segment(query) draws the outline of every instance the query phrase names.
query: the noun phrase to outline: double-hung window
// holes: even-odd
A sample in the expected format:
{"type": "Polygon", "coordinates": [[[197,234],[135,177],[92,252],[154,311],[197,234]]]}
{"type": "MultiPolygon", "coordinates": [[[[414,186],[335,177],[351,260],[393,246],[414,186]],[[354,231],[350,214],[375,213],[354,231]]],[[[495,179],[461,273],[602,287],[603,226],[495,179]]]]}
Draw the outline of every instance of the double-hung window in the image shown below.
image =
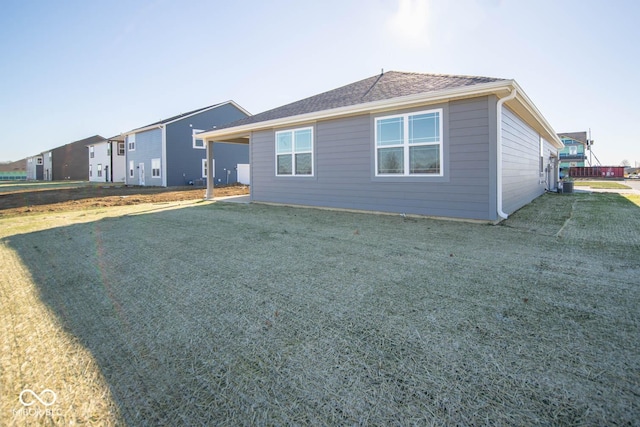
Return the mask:
{"type": "Polygon", "coordinates": [[[313,176],[313,127],[304,128],[275,132],[276,146],[276,176],[313,176]]]}
{"type": "Polygon", "coordinates": [[[432,110],[375,118],[375,150],[376,176],[443,176],[443,168],[442,109],[432,110]]]}
{"type": "Polygon", "coordinates": [[[160,178],[161,176],[161,163],[159,158],[156,158],[151,160],[152,173],[152,177],[155,178],[160,178]]]}
{"type": "Polygon", "coordinates": [[[135,134],[131,135],[128,135],[127,138],[128,147],[128,151],[135,151],[135,134]]]}

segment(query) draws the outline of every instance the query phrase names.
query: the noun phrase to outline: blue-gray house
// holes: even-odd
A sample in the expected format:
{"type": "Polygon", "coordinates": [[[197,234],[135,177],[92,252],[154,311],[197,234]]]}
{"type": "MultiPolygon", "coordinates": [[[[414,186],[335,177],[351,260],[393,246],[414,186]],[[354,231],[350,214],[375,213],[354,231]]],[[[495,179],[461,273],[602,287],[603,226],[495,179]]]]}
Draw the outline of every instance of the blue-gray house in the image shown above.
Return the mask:
{"type": "MultiPolygon", "coordinates": [[[[494,221],[500,220],[557,185],[558,151],[563,145],[556,133],[515,80],[482,77],[395,72],[390,71],[207,131],[199,135],[206,143],[209,155],[217,155],[213,141],[245,142],[251,149],[250,201],[494,221]]],[[[213,182],[208,180],[207,197],[213,197],[213,182]]]]}
{"type": "MultiPolygon", "coordinates": [[[[233,101],[228,101],[181,114],[123,133],[125,140],[125,152],[126,184],[148,186],[179,186],[205,182],[209,174],[205,143],[202,139],[195,137],[197,133],[248,117],[249,113],[233,101]]],[[[249,147],[245,144],[215,143],[216,155],[210,163],[214,165],[212,179],[217,185],[237,182],[237,165],[249,163],[249,147]]]]}

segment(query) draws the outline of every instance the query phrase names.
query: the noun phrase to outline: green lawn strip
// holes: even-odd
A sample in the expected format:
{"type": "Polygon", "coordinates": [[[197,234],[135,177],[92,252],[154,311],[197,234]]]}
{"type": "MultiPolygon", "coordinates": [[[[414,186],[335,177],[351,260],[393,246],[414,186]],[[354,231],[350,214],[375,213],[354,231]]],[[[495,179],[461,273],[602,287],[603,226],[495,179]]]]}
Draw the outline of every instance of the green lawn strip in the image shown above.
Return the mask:
{"type": "Polygon", "coordinates": [[[574,186],[584,186],[596,189],[632,189],[628,186],[618,182],[604,181],[574,181],[574,186]]]}

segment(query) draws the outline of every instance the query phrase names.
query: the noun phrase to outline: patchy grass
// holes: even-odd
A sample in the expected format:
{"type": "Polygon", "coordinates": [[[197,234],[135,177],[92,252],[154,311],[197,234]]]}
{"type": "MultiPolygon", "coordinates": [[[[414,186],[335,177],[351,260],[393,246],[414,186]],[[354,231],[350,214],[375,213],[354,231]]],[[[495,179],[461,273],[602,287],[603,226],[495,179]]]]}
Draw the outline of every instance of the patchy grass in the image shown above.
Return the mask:
{"type": "Polygon", "coordinates": [[[500,425],[633,425],[640,417],[640,325],[638,281],[640,252],[640,219],[638,207],[621,196],[610,194],[546,195],[513,215],[500,226],[270,206],[209,203],[156,206],[123,206],[85,213],[67,212],[0,221],[0,297],[0,370],[0,419],[21,426],[26,418],[11,411],[22,407],[17,398],[25,388],[54,390],[59,395],[52,414],[36,418],[41,424],[216,425],[453,425],[495,424],[500,425]]]}
{"type": "Polygon", "coordinates": [[[632,188],[622,183],[611,181],[583,181],[577,180],[579,181],[574,181],[574,186],[590,187],[594,189],[630,189],[632,188]]]}

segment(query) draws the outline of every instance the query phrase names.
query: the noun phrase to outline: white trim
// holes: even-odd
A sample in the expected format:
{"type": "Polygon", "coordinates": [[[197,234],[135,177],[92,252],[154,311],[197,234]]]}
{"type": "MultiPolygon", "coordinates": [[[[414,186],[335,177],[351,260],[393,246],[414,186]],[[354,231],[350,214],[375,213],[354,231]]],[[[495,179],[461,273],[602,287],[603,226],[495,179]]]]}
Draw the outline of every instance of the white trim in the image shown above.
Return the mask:
{"type": "Polygon", "coordinates": [[[223,106],[228,104],[232,105],[241,111],[248,116],[252,116],[249,112],[234,101],[230,100],[209,107],[198,110],[190,114],[178,117],[170,121],[166,121],[162,120],[158,123],[157,123],[139,128],[136,128],[121,134],[123,136],[129,135],[133,133],[137,133],[158,128],[165,127],[166,125],[174,123],[184,119],[192,117],[198,114],[212,110],[223,106]]]}
{"type": "Polygon", "coordinates": [[[200,138],[196,138],[198,132],[199,133],[203,132],[205,130],[197,129],[192,129],[192,148],[197,149],[205,149],[206,151],[206,144],[204,140],[200,138]],[[198,140],[202,141],[202,146],[197,146],[196,143],[197,139],[198,140]]]}
{"type": "Polygon", "coordinates": [[[539,130],[543,130],[542,135],[556,147],[562,147],[562,143],[553,129],[514,80],[503,80],[499,81],[460,87],[425,93],[416,94],[349,106],[281,118],[227,128],[210,130],[201,134],[202,139],[219,141],[229,138],[248,137],[251,131],[281,126],[293,126],[307,122],[358,114],[379,113],[396,109],[415,107],[422,105],[494,94],[503,96],[510,93],[515,88],[518,92],[518,101],[539,122],[539,130]]]}
{"type": "Polygon", "coordinates": [[[443,154],[444,150],[443,131],[443,108],[436,109],[427,110],[384,116],[379,116],[374,118],[374,168],[376,177],[444,177],[444,158],[443,154]],[[425,114],[433,114],[438,113],[439,120],[438,121],[439,141],[419,144],[409,144],[409,117],[425,114]],[[439,173],[410,173],[410,146],[439,146],[439,173]],[[403,140],[401,144],[385,146],[378,146],[378,122],[381,120],[392,119],[395,118],[403,118],[403,140]],[[378,150],[381,148],[403,148],[403,174],[383,174],[378,172],[378,150]]]}
{"type": "Polygon", "coordinates": [[[162,163],[160,158],[152,158],[151,161],[151,178],[154,179],[158,179],[162,177],[162,173],[161,166],[162,163]],[[158,171],[158,176],[154,175],[154,171],[157,169],[158,171]],[[154,162],[157,162],[157,167],[154,167],[154,162]]]}
{"type": "Polygon", "coordinates": [[[136,134],[135,133],[126,136],[126,145],[127,151],[135,151],[136,145],[136,140],[135,136],[136,134]]]}
{"type": "Polygon", "coordinates": [[[128,178],[134,179],[135,177],[135,165],[134,160],[129,160],[129,169],[127,174],[128,178]]]}
{"type": "MultiPolygon", "coordinates": [[[[275,168],[275,175],[278,177],[314,177],[315,173],[314,160],[314,153],[315,145],[314,130],[314,126],[309,126],[305,127],[280,130],[275,132],[274,136],[275,168]],[[284,133],[291,133],[291,163],[292,169],[291,174],[278,174],[278,157],[279,156],[277,148],[278,134],[282,134],[284,133]],[[308,151],[304,151],[296,152],[295,147],[295,133],[301,131],[305,131],[309,129],[311,136],[311,149],[308,151]],[[311,174],[296,174],[296,163],[295,158],[296,154],[311,154],[311,174]]],[[[283,153],[282,155],[286,155],[290,153],[283,153]]]]}

